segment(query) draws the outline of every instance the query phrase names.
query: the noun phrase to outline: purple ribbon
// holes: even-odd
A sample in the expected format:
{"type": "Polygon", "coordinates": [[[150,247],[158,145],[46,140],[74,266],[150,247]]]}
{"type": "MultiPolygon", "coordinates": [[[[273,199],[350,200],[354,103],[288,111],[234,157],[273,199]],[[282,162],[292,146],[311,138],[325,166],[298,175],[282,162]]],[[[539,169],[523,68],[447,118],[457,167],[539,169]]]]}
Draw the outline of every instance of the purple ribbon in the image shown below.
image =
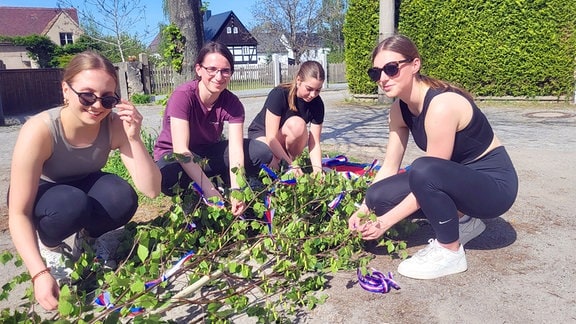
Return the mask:
{"type": "Polygon", "coordinates": [[[326,167],[328,167],[340,165],[346,163],[348,160],[346,156],[342,155],[338,155],[338,156],[331,158],[327,157],[322,159],[322,165],[326,167]]]}
{"type": "Polygon", "coordinates": [[[274,180],[278,180],[280,182],[279,183],[287,185],[296,185],[296,183],[297,183],[295,178],[293,178],[285,180],[279,179],[275,172],[269,168],[264,164],[261,164],[261,168],[274,180]]]}
{"type": "Polygon", "coordinates": [[[215,203],[212,202],[208,200],[205,196],[201,187],[195,182],[193,182],[193,187],[197,193],[201,196],[201,198],[206,205],[219,208],[223,208],[225,205],[223,201],[218,201],[215,203]]]}
{"type": "Polygon", "coordinates": [[[341,202],[344,196],[345,192],[344,191],[342,192],[328,204],[328,207],[333,210],[337,208],[341,202]]]}
{"type": "Polygon", "coordinates": [[[266,221],[268,226],[269,234],[271,236],[273,235],[272,228],[273,220],[275,212],[275,209],[271,208],[271,193],[268,193],[264,199],[264,204],[266,208],[264,212],[264,217],[266,221]]]}
{"type": "Polygon", "coordinates": [[[158,278],[154,280],[145,283],[145,289],[149,289],[163,282],[168,280],[170,276],[171,276],[179,270],[180,270],[183,264],[194,256],[194,251],[190,251],[175,264],[172,268],[168,270],[162,275],[158,278]]]}
{"type": "MultiPolygon", "coordinates": [[[[113,303],[111,303],[110,293],[108,291],[104,291],[93,301],[96,305],[105,307],[107,309],[114,309],[115,307],[113,303]]],[[[141,307],[134,306],[130,308],[130,312],[128,315],[129,317],[133,317],[138,315],[144,313],[145,309],[141,307]]],[[[116,312],[120,312],[121,308],[120,308],[113,310],[116,312]]]]}
{"type": "Polygon", "coordinates": [[[362,275],[360,268],[358,268],[357,273],[359,283],[362,288],[370,292],[379,293],[387,293],[393,288],[399,291],[400,287],[393,279],[393,276],[391,272],[388,272],[388,277],[381,272],[373,269],[371,274],[362,275]]]}

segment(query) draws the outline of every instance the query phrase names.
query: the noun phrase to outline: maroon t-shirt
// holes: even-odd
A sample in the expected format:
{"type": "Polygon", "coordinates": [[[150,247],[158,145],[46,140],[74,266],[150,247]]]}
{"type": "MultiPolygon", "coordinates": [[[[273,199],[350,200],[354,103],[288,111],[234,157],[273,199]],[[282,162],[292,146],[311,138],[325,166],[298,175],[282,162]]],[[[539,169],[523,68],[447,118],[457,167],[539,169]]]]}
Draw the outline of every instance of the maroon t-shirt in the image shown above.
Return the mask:
{"type": "Polygon", "coordinates": [[[224,122],[235,123],[243,123],[245,116],[244,107],[236,95],[226,89],[221,93],[210,111],[202,104],[199,97],[198,80],[192,80],[177,87],[169,98],[163,119],[161,132],[157,140],[154,150],[154,159],[157,161],[164,155],[173,151],[170,117],[186,120],[189,122],[190,137],[189,142],[189,148],[192,152],[197,146],[216,143],[220,141],[223,130],[224,122]]]}

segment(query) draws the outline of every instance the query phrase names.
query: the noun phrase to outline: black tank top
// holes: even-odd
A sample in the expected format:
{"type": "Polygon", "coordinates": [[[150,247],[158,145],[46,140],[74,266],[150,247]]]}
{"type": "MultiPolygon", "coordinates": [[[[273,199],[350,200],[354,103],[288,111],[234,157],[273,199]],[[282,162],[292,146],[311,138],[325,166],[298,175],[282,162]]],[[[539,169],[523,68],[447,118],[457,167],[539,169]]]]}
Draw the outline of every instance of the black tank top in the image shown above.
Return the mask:
{"type": "MultiPolygon", "coordinates": [[[[468,125],[460,131],[456,132],[453,152],[450,160],[456,162],[464,164],[473,161],[487,149],[492,142],[494,135],[493,131],[486,117],[473,101],[468,99],[473,109],[473,115],[468,125]]],[[[435,89],[430,88],[425,95],[422,112],[419,116],[414,116],[410,111],[406,103],[402,101],[399,102],[402,115],[404,121],[409,128],[415,142],[421,150],[426,151],[427,145],[427,137],[425,130],[424,123],[429,105],[432,99],[447,90],[435,89]]]]}

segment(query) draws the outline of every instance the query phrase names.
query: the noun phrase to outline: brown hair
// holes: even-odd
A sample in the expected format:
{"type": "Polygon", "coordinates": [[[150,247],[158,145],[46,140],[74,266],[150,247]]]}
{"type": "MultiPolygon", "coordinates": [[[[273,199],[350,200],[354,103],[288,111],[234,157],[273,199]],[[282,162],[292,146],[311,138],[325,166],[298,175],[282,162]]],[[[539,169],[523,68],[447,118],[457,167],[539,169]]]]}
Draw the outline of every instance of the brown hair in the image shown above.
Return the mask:
{"type": "Polygon", "coordinates": [[[298,111],[295,104],[297,85],[297,80],[299,79],[302,81],[308,78],[313,78],[320,81],[324,82],[325,78],[325,73],[324,69],[320,63],[316,61],[307,61],[302,63],[299,69],[292,82],[288,83],[284,83],[279,86],[285,88],[289,88],[288,100],[289,108],[293,111],[298,111]]]}
{"type": "MultiPolygon", "coordinates": [[[[422,60],[416,46],[408,37],[401,35],[394,35],[385,39],[376,46],[372,53],[372,62],[374,62],[375,57],[382,51],[390,51],[398,53],[404,56],[404,58],[412,61],[416,58],[422,60]]],[[[458,93],[471,100],[472,100],[471,94],[465,90],[447,82],[424,75],[419,72],[415,75],[416,79],[424,83],[434,89],[440,89],[444,91],[452,91],[458,93]]]]}
{"type": "MultiPolygon", "coordinates": [[[[197,59],[194,66],[198,65],[202,65],[205,58],[208,54],[215,53],[222,55],[226,58],[230,66],[231,71],[234,72],[234,58],[227,46],[221,43],[213,41],[210,41],[203,45],[198,54],[197,59]]],[[[198,80],[200,78],[197,76],[198,80]]]]}
{"type": "Polygon", "coordinates": [[[96,52],[92,51],[85,51],[75,55],[68,64],[63,73],[63,82],[67,82],[70,83],[75,76],[79,73],[85,70],[95,70],[93,69],[103,70],[113,78],[117,87],[119,82],[118,81],[118,77],[116,69],[112,63],[107,59],[100,54],[96,52]]]}

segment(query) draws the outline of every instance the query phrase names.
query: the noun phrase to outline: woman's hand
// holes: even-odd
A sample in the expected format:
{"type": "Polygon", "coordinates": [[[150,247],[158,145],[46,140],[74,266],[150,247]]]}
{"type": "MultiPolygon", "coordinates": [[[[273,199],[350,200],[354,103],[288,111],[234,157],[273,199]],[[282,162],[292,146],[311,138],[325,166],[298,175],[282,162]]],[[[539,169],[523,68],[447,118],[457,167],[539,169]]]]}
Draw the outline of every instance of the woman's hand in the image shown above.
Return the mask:
{"type": "Polygon", "coordinates": [[[350,231],[358,231],[362,234],[362,239],[366,240],[370,240],[377,239],[383,235],[389,228],[383,224],[380,220],[374,221],[369,220],[367,216],[370,212],[367,206],[364,203],[349,219],[348,223],[350,231]]]}
{"type": "Polygon", "coordinates": [[[35,297],[39,304],[47,311],[56,310],[58,306],[59,294],[59,287],[55,279],[49,272],[45,274],[41,275],[34,280],[33,285],[35,297]]]}
{"type": "Polygon", "coordinates": [[[354,231],[359,231],[361,227],[362,225],[363,227],[363,221],[370,212],[369,208],[364,204],[362,204],[358,209],[357,211],[353,213],[348,222],[349,228],[349,230],[354,231]]]}
{"type": "Polygon", "coordinates": [[[143,118],[142,116],[133,104],[125,100],[121,100],[120,104],[116,105],[118,115],[123,122],[124,130],[129,140],[139,139],[142,123],[143,118]]]}
{"type": "Polygon", "coordinates": [[[362,239],[367,240],[372,240],[380,238],[380,237],[390,228],[385,226],[382,222],[378,221],[372,222],[374,221],[367,221],[366,223],[361,226],[360,230],[362,237],[362,239]]]}
{"type": "Polygon", "coordinates": [[[232,214],[235,216],[239,216],[244,212],[247,207],[246,203],[244,201],[237,199],[233,197],[230,197],[231,207],[232,214]]]}
{"type": "Polygon", "coordinates": [[[289,170],[286,172],[289,174],[294,174],[295,177],[299,177],[303,175],[304,173],[299,165],[291,164],[289,170]]]}

